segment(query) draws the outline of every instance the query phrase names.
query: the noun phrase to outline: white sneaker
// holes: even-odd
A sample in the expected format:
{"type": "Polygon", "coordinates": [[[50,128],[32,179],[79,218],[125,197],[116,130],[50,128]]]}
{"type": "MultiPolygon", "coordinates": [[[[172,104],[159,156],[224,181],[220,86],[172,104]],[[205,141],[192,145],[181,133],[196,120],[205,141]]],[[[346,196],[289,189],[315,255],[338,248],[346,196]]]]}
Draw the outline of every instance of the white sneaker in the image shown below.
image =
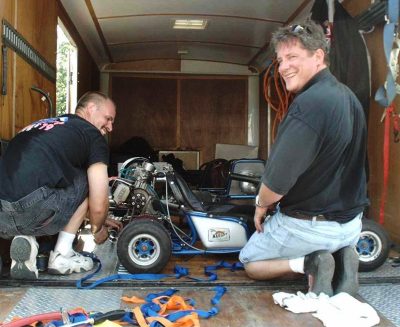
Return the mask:
{"type": "Polygon", "coordinates": [[[93,261],[90,257],[86,257],[72,250],[68,255],[64,256],[60,253],[55,251],[51,251],[50,253],[48,265],[48,274],[70,274],[73,272],[82,272],[91,270],[93,267],[93,261]]]}
{"type": "Polygon", "coordinates": [[[10,271],[11,278],[16,279],[38,279],[38,270],[36,264],[36,259],[38,252],[38,244],[34,236],[18,235],[20,236],[15,236],[11,244],[10,251],[10,256],[12,260],[10,271]]]}

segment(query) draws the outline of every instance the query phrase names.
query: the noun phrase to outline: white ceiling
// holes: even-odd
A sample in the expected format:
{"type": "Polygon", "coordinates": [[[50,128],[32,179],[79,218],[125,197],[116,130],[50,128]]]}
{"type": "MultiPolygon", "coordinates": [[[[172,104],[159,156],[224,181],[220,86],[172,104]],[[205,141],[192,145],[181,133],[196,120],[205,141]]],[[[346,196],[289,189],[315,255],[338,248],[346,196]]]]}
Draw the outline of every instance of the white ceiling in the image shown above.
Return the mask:
{"type": "Polygon", "coordinates": [[[94,59],[100,68],[109,63],[114,63],[147,60],[177,59],[228,63],[247,66],[256,66],[268,46],[271,33],[278,27],[296,20],[308,14],[314,0],[61,0],[62,4],[94,59]],[[175,19],[191,19],[208,19],[208,24],[206,30],[178,30],[171,28],[175,19]],[[188,54],[178,54],[178,50],[185,50],[188,54]]]}

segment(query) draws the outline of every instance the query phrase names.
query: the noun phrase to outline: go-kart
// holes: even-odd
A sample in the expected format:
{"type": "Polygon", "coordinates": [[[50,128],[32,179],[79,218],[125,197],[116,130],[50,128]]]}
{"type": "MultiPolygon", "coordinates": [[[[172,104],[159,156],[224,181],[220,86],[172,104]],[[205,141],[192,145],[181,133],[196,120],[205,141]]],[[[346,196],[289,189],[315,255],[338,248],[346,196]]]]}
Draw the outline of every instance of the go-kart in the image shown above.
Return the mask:
{"type": "MultiPolygon", "coordinates": [[[[193,191],[179,174],[174,171],[171,165],[163,162],[150,162],[144,158],[131,158],[122,164],[119,178],[115,179],[110,189],[110,212],[109,217],[121,221],[124,227],[119,234],[111,233],[109,238],[117,244],[117,253],[120,263],[131,273],[158,273],[167,265],[171,255],[186,255],[238,253],[245,244],[254,230],[253,221],[254,208],[253,201],[264,166],[264,161],[245,159],[232,161],[226,189],[193,191]]],[[[361,236],[357,246],[360,262],[359,271],[370,271],[382,265],[388,256],[389,248],[389,239],[382,227],[370,219],[364,218],[361,236]]]]}

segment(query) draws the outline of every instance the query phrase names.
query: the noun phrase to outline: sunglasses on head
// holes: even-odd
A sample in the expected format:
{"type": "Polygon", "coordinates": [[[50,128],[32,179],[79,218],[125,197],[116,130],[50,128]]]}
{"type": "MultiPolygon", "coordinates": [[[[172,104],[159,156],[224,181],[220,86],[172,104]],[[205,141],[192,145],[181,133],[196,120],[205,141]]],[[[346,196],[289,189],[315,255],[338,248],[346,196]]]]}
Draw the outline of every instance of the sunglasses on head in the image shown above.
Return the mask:
{"type": "Polygon", "coordinates": [[[312,34],[310,29],[299,24],[294,24],[296,25],[292,25],[290,29],[291,32],[297,34],[305,33],[312,34]]]}

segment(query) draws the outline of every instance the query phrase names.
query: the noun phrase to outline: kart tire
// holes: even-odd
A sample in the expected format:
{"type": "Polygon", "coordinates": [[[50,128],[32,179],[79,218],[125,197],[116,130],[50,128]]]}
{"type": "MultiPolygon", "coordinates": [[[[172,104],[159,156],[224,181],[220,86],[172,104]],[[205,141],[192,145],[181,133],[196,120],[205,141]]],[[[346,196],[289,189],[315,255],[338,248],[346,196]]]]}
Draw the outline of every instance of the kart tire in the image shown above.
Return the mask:
{"type": "Polygon", "coordinates": [[[356,246],[356,249],[359,256],[359,272],[365,272],[375,270],[383,264],[387,258],[389,254],[390,246],[390,240],[388,235],[381,225],[370,219],[364,217],[362,220],[362,229],[361,233],[360,238],[356,246]]]}
{"type": "Polygon", "coordinates": [[[165,267],[168,262],[172,252],[170,235],[166,228],[159,222],[149,217],[144,219],[135,219],[126,226],[121,233],[118,239],[117,246],[117,254],[120,262],[131,274],[142,273],[158,273],[165,267]]]}

